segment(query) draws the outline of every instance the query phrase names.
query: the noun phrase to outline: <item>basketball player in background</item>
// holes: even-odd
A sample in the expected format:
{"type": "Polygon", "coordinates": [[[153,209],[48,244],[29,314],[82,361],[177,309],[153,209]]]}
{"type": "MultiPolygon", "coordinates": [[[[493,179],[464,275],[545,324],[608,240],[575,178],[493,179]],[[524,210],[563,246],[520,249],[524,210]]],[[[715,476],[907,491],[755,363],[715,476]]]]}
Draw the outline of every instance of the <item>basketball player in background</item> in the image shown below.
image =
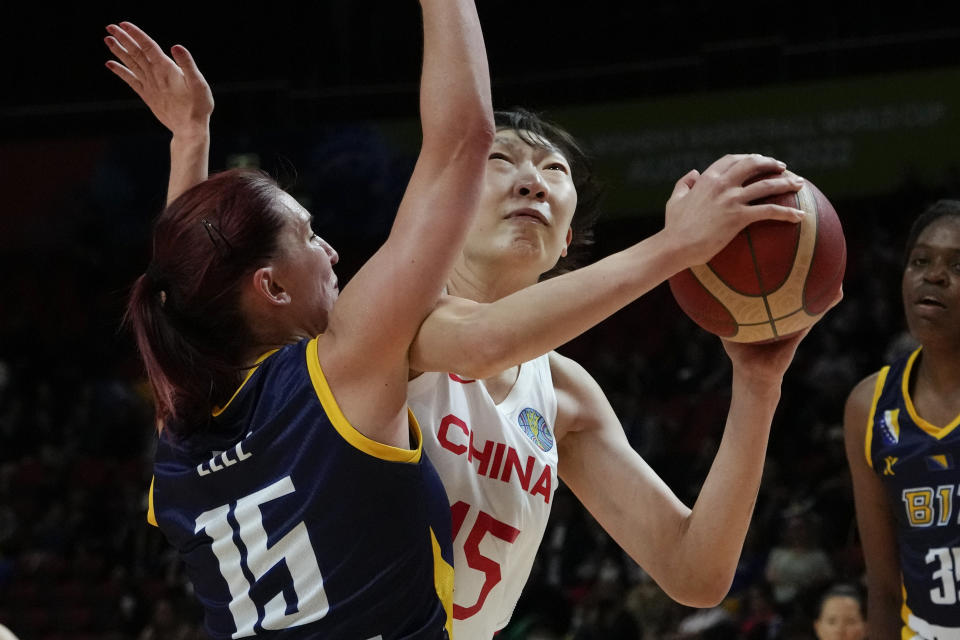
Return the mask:
{"type": "MultiPolygon", "coordinates": [[[[508,622],[540,545],[559,474],[618,543],[676,600],[693,606],[713,606],[729,589],[758,489],[769,431],[783,376],[805,332],[769,345],[723,344],[733,362],[732,401],[720,449],[693,510],[683,505],[629,444],[604,394],[583,367],[549,350],[575,336],[686,267],[706,262],[749,222],[765,218],[798,221],[801,211],[767,204],[749,204],[765,196],[799,190],[803,182],[782,174],[784,164],[762,156],[726,155],[701,174],[693,170],[679,181],[667,205],[665,229],[630,248],[582,269],[538,283],[578,239],[578,221],[591,218],[590,173],[582,153],[569,134],[525,111],[495,113],[498,133],[489,153],[480,210],[447,284],[447,292],[424,323],[411,350],[410,405],[423,426],[425,442],[441,474],[451,502],[456,555],[454,629],[457,638],[489,638],[508,622]],[[748,177],[773,172],[776,176],[743,188],[748,177]]],[[[110,68],[132,86],[177,139],[177,127],[205,131],[212,104],[197,82],[187,82],[196,67],[178,47],[169,60],[145,34],[114,29],[107,43],[123,65],[139,64],[137,74],[114,62],[110,68]],[[138,49],[150,49],[153,65],[140,65],[138,49]]],[[[171,194],[206,177],[206,140],[188,154],[172,143],[171,194]]]]}
{"type": "Polygon", "coordinates": [[[908,235],[902,283],[902,298],[909,332],[921,346],[858,383],[847,399],[844,422],[846,451],[853,481],[857,518],[867,571],[869,638],[960,638],[960,503],[960,347],[960,200],[941,200],[922,213],[914,222],[908,235]]]}

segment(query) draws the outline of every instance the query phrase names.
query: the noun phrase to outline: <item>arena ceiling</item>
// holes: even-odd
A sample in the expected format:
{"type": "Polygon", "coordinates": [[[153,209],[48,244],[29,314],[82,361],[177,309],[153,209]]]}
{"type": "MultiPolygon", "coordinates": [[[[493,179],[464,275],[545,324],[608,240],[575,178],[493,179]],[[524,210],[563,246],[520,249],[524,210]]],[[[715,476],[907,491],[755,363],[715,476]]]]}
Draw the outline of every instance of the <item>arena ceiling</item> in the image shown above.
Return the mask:
{"type": "MultiPolygon", "coordinates": [[[[325,0],[317,2],[274,2],[243,9],[239,3],[71,3],[54,8],[46,3],[21,3],[5,9],[2,46],[7,88],[0,97],[0,137],[13,137],[151,126],[126,88],[105,69],[104,24],[128,18],[155,36],[165,48],[179,42],[190,49],[216,91],[218,122],[244,124],[288,118],[348,118],[410,114],[414,111],[420,44],[418,13],[412,0],[325,0]]],[[[880,11],[838,2],[790,4],[603,0],[569,3],[538,0],[479,0],[497,105],[523,104],[535,108],[621,98],[636,98],[960,65],[960,26],[947,17],[946,3],[913,3],[896,11],[880,11]]]]}

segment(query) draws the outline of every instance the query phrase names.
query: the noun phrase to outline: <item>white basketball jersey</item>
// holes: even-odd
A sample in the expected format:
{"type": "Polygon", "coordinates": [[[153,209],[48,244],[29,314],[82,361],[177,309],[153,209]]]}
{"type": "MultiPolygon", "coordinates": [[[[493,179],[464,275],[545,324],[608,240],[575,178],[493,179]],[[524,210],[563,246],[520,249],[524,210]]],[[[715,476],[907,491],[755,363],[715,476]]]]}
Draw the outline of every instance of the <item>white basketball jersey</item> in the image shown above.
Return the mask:
{"type": "Polygon", "coordinates": [[[451,504],[454,544],[454,637],[458,640],[486,640],[507,624],[530,572],[546,526],[557,483],[557,450],[553,429],[558,407],[547,354],[521,365],[517,381],[501,404],[495,404],[482,382],[443,373],[425,373],[409,382],[408,401],[422,429],[425,450],[440,476],[451,504]]]}

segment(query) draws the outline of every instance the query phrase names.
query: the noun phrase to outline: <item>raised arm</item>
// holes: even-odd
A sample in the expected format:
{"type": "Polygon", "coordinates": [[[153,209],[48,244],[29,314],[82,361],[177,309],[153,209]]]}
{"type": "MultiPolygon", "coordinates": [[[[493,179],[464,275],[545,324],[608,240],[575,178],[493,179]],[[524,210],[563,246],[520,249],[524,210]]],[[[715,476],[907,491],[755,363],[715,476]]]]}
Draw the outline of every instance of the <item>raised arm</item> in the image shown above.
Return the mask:
{"type": "Polygon", "coordinates": [[[878,375],[874,374],[860,382],[849,395],[845,408],[844,427],[846,454],[853,483],[857,522],[866,568],[868,603],[868,629],[870,638],[900,638],[901,574],[894,516],[882,482],[868,463],[865,442],[871,404],[878,375]]]}
{"type": "Polygon", "coordinates": [[[474,215],[479,200],[488,152],[494,135],[494,127],[485,50],[473,0],[422,0],[424,51],[420,98],[423,139],[421,152],[387,241],[351,280],[334,307],[320,345],[321,362],[339,402],[358,429],[375,428],[384,406],[404,406],[409,347],[421,322],[435,304],[474,215]],[[380,394],[371,399],[370,385],[379,382],[380,394]]]}
{"type": "Polygon", "coordinates": [[[706,262],[746,225],[763,218],[797,221],[802,211],[770,204],[749,204],[767,196],[800,190],[803,181],[792,174],[781,174],[784,164],[772,158],[756,155],[729,155],[716,161],[702,176],[694,171],[679,180],[667,206],[664,230],[625,250],[576,271],[537,284],[496,301],[484,304],[446,296],[423,324],[411,351],[411,367],[416,371],[450,371],[481,379],[547,352],[582,333],[686,267],[706,262]],[[742,187],[747,178],[766,172],[776,176],[742,187]]]}
{"type": "Polygon", "coordinates": [[[750,522],[760,482],[771,423],[779,400],[782,377],[803,334],[775,343],[760,345],[723,343],[733,363],[732,397],[720,446],[693,508],[687,508],[629,445],[618,419],[598,386],[582,368],[554,354],[554,377],[558,391],[558,426],[562,419],[569,427],[559,443],[559,475],[618,544],[634,558],[673,599],[690,606],[704,607],[717,605],[729,590],[750,522]]]}
{"type": "Polygon", "coordinates": [[[170,146],[171,168],[167,194],[167,204],[189,188],[205,180],[208,174],[208,159],[210,140],[209,124],[214,105],[212,92],[187,49],[180,45],[171,47],[171,57],[167,56],[155,41],[131,22],[122,22],[118,25],[108,25],[105,43],[119,61],[109,60],[106,66],[136,92],[157,118],[172,134],[170,146]]]}

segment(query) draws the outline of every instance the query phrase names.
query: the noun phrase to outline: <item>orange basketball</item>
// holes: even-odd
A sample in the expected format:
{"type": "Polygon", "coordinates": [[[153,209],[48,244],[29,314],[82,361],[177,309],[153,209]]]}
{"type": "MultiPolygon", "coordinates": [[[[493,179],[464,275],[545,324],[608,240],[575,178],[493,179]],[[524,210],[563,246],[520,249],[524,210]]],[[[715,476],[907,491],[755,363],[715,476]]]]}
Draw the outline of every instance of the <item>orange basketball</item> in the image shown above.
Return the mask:
{"type": "Polygon", "coordinates": [[[800,223],[765,220],[749,225],[709,262],[680,272],[669,280],[670,288],[681,309],[702,328],[729,340],[740,342],[760,342],[776,340],[793,334],[811,325],[821,317],[839,292],[845,270],[846,244],[839,219],[830,201],[811,183],[806,180],[800,192],[770,198],[765,201],[798,208],[808,213],[800,223]]]}

